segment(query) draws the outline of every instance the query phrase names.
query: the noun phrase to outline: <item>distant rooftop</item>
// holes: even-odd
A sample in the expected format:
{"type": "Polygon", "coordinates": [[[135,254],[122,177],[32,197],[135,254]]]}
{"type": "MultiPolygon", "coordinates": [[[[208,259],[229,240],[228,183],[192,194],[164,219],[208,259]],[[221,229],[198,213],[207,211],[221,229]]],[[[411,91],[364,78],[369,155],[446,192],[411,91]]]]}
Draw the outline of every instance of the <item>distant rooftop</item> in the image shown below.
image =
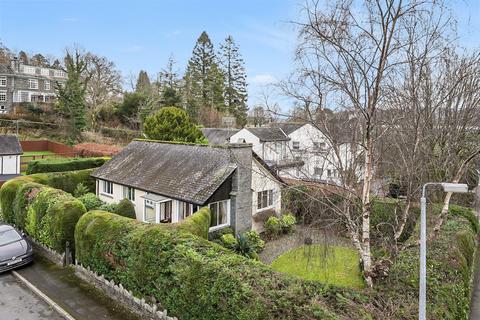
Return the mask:
{"type": "Polygon", "coordinates": [[[0,155],[18,155],[23,153],[23,151],[19,141],[17,137],[12,135],[0,135],[0,155]]]}
{"type": "Polygon", "coordinates": [[[257,137],[263,142],[278,141],[287,141],[291,139],[285,135],[283,131],[279,128],[273,127],[253,127],[249,128],[244,128],[249,131],[257,137]]]}
{"type": "Polygon", "coordinates": [[[305,123],[288,122],[285,122],[281,123],[271,123],[270,126],[273,127],[279,128],[287,135],[288,135],[297,130],[307,124],[305,123]]]}
{"type": "Polygon", "coordinates": [[[220,145],[225,144],[229,142],[229,138],[234,134],[239,131],[238,129],[216,128],[201,128],[201,130],[204,135],[207,139],[210,145],[220,145]]]}

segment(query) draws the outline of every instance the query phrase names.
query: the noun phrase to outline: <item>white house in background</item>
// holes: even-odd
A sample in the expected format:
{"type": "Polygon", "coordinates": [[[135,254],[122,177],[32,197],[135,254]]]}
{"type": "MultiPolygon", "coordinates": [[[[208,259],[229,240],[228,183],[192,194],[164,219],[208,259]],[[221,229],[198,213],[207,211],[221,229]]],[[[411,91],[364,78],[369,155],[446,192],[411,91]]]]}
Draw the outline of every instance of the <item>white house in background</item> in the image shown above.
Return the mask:
{"type": "Polygon", "coordinates": [[[0,185],[7,180],[20,175],[20,167],[21,156],[23,152],[20,142],[16,136],[6,135],[0,135],[0,185]]]}
{"type": "Polygon", "coordinates": [[[232,144],[216,147],[200,145],[135,140],[119,153],[92,174],[96,181],[97,196],[108,203],[116,203],[127,197],[134,204],[137,220],[150,223],[172,223],[179,222],[195,212],[201,207],[208,206],[212,213],[211,232],[229,226],[238,234],[252,229],[261,230],[261,224],[252,221],[252,217],[259,211],[277,208],[280,201],[280,191],[267,183],[258,182],[252,173],[269,168],[253,168],[257,165],[252,155],[251,144],[232,144]],[[266,203],[256,204],[259,209],[253,210],[253,200],[258,192],[267,191],[266,203]]]}
{"type": "Polygon", "coordinates": [[[234,134],[230,138],[230,143],[239,143],[244,142],[253,144],[253,149],[268,165],[277,170],[280,176],[287,178],[313,180],[335,183],[339,183],[340,172],[340,168],[345,168],[348,164],[351,157],[350,148],[348,144],[343,144],[339,146],[339,154],[336,155],[328,140],[320,130],[309,123],[272,123],[267,127],[245,128],[234,134]]]}

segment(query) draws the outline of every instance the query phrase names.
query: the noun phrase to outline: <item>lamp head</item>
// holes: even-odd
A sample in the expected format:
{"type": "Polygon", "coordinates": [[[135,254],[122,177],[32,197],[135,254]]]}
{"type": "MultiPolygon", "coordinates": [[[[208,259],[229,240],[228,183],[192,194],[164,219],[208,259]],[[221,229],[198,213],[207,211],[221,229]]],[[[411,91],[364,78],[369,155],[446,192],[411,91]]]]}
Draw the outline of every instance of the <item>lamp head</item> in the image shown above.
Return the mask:
{"type": "Polygon", "coordinates": [[[460,193],[468,193],[468,186],[467,184],[451,183],[441,183],[442,186],[445,192],[460,193]]]}

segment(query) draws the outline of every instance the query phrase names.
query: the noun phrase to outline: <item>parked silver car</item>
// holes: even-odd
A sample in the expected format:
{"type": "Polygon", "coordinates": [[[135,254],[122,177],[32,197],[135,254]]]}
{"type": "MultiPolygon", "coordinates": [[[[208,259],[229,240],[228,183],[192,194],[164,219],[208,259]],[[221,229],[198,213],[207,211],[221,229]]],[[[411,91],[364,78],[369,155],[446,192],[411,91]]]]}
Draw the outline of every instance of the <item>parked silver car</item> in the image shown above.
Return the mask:
{"type": "Polygon", "coordinates": [[[11,226],[6,224],[0,224],[0,273],[28,264],[33,261],[33,252],[31,244],[25,239],[24,235],[11,226]]]}

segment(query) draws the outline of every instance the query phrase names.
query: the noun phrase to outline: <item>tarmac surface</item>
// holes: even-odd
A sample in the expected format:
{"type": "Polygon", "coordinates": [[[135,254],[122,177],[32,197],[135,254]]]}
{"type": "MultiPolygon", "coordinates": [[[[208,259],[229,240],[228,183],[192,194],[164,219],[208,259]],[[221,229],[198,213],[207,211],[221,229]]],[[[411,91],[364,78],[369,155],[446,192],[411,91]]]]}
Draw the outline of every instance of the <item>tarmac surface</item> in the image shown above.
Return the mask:
{"type": "Polygon", "coordinates": [[[45,319],[58,320],[65,320],[57,312],[39,297],[22,284],[9,272],[0,275],[0,319],[11,320],[41,320],[45,319]]]}

